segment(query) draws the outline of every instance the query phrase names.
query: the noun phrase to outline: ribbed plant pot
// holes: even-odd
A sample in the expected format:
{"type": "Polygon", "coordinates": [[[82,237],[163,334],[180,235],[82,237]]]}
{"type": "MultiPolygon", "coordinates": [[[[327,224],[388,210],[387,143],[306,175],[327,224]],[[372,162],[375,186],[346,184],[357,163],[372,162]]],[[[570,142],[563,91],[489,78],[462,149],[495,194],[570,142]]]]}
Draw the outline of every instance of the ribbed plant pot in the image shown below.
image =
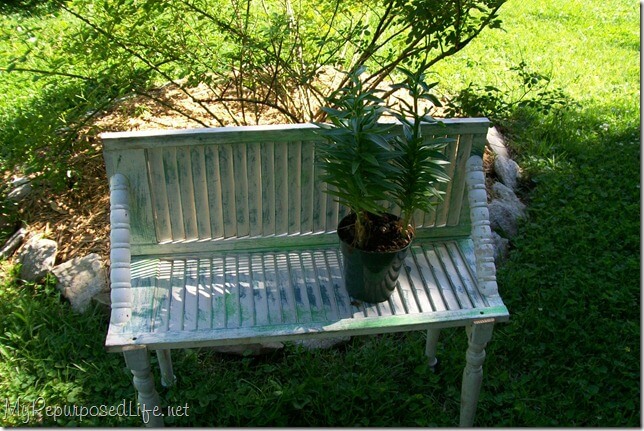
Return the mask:
{"type": "Polygon", "coordinates": [[[369,303],[385,302],[395,290],[399,274],[411,243],[401,249],[388,252],[366,251],[355,248],[340,238],[340,246],[343,257],[343,266],[346,289],[351,297],[369,303]]]}

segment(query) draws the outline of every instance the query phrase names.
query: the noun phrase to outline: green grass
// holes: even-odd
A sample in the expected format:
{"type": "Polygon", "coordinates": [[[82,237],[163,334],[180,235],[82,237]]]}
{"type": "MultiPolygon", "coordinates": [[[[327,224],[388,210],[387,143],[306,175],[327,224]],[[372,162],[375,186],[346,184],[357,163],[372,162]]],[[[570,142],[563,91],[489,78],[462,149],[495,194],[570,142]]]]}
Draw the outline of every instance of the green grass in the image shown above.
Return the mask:
{"type": "MultiPolygon", "coordinates": [[[[497,274],[501,293],[511,313],[511,322],[497,325],[485,365],[485,376],[476,422],[480,426],[641,426],[640,399],[640,200],[639,45],[638,7],[620,0],[601,2],[512,0],[502,7],[505,31],[489,31],[436,71],[444,88],[454,92],[471,83],[511,88],[514,76],[508,69],[525,61],[532,70],[551,77],[550,88],[561,88],[575,105],[546,115],[518,109],[507,123],[512,148],[526,172],[521,194],[529,205],[529,216],[513,243],[510,258],[497,274]]],[[[354,426],[454,426],[458,416],[460,374],[464,363],[465,337],[462,330],[444,330],[439,353],[443,366],[438,374],[431,374],[423,364],[424,333],[353,338],[349,343],[328,351],[308,352],[289,345],[285,351],[258,358],[237,358],[213,353],[209,349],[176,351],[173,358],[179,385],[161,393],[166,405],[189,406],[189,416],[166,419],[169,424],[184,426],[354,426]]],[[[15,271],[4,267],[0,293],[0,424],[21,425],[24,417],[5,415],[5,402],[45,400],[48,406],[118,404],[135,396],[121,356],[103,351],[107,317],[98,307],[85,316],[76,315],[51,285],[19,285],[15,271]]],[[[0,75],[1,93],[15,95],[2,100],[2,124],[16,124],[25,115],[38,115],[41,90],[17,75],[0,75]],[[18,97],[23,111],[14,111],[18,97]]],[[[34,418],[29,425],[139,425],[138,418],[58,418],[34,418]]],[[[2,20],[32,19],[14,15],[3,15],[2,20]]]]}

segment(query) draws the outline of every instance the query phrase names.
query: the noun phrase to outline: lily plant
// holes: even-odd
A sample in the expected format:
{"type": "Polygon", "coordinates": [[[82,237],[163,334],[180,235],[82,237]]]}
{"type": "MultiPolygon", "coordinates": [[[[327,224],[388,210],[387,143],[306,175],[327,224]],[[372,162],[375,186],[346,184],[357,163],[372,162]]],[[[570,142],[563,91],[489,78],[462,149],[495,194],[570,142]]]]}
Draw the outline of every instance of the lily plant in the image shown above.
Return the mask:
{"type": "Polygon", "coordinates": [[[436,84],[427,85],[422,66],[416,73],[404,68],[399,69],[405,78],[402,82],[393,86],[393,90],[404,89],[410,95],[412,103],[400,98],[397,110],[387,106],[379,91],[372,89],[366,90],[359,76],[365,71],[364,65],[349,75],[348,85],[336,91],[327,101],[330,106],[323,108],[330,123],[316,124],[322,129],[321,133],[328,141],[327,145],[319,146],[317,150],[323,173],[321,179],[329,185],[327,192],[356,214],[354,247],[364,250],[369,238],[369,228],[374,218],[388,212],[392,204],[400,208],[400,230],[405,237],[409,236],[413,215],[416,210],[430,211],[443,195],[436,183],[450,181],[444,167],[448,163],[441,151],[450,140],[446,138],[426,138],[422,133],[422,123],[441,123],[429,116],[429,108],[420,109],[420,101],[425,99],[440,107],[439,101],[429,92],[436,84]],[[382,116],[387,113],[393,115],[402,125],[402,134],[394,135],[394,129],[400,126],[392,122],[386,123],[381,122],[382,116]]]}
{"type": "Polygon", "coordinates": [[[403,68],[398,69],[406,78],[400,83],[391,87],[395,90],[405,89],[411,98],[411,103],[404,99],[398,98],[400,106],[398,110],[391,111],[395,118],[402,123],[403,133],[392,140],[393,151],[397,154],[392,160],[399,173],[390,179],[395,186],[392,194],[394,202],[401,208],[401,228],[407,233],[416,210],[431,212],[434,206],[440,202],[444,193],[437,187],[437,183],[447,183],[450,179],[444,167],[449,164],[443,153],[443,148],[454,139],[443,137],[424,137],[422,131],[423,124],[444,124],[429,115],[431,108],[426,105],[421,109],[420,100],[430,101],[435,106],[441,106],[440,102],[430,91],[438,83],[426,84],[424,68],[420,67],[416,72],[403,68]]]}

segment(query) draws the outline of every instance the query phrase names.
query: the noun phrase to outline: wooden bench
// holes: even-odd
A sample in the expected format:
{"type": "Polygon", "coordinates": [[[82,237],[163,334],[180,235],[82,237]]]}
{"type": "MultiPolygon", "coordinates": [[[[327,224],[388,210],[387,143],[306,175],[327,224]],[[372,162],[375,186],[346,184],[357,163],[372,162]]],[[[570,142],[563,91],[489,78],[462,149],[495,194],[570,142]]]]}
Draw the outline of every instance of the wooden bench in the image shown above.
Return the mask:
{"type": "MultiPolygon", "coordinates": [[[[508,320],[509,313],[497,291],[482,160],[488,123],[486,119],[445,120],[446,127],[426,126],[425,136],[435,133],[457,138],[446,148],[452,181],[445,186],[445,199],[432,213],[416,215],[417,235],[401,274],[397,289],[387,302],[376,304],[358,303],[348,296],[344,287],[336,225],[346,211],[324,192],[325,185],[316,179],[320,168],[315,165],[315,144],[325,144],[314,125],[285,125],[103,134],[104,156],[111,189],[111,316],[106,342],[107,350],[123,352],[142,406],[160,409],[148,355],[151,349],[157,352],[163,386],[174,384],[170,349],[370,334],[427,329],[426,356],[433,367],[440,328],[466,326],[469,341],[462,387],[460,425],[472,426],[480,388],[486,343],[490,340],[494,323],[508,320]]],[[[148,425],[161,425],[164,419],[151,415],[148,425]]]]}

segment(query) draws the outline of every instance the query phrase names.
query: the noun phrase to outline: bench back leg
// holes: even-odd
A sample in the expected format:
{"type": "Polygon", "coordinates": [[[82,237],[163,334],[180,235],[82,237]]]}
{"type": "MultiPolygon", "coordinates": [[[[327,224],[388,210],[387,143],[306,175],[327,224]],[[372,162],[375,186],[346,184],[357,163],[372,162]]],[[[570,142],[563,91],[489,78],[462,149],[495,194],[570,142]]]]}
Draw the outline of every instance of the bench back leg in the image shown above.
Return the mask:
{"type": "Polygon", "coordinates": [[[427,331],[425,354],[427,357],[429,366],[430,366],[434,372],[438,363],[438,360],[436,356],[437,348],[437,344],[439,339],[440,333],[440,329],[432,328],[427,331]]]}
{"type": "Polygon", "coordinates": [[[460,419],[460,427],[472,427],[479,397],[483,374],[482,366],[486,355],[485,348],[492,336],[494,319],[475,322],[466,328],[468,339],[468,347],[466,353],[466,364],[463,375],[461,394],[460,419]]]}
{"type": "Polygon", "coordinates": [[[159,364],[161,375],[161,382],[162,386],[167,388],[173,386],[176,382],[176,377],[173,372],[173,369],[170,349],[164,349],[158,350],[156,352],[159,364]]]}
{"type": "Polygon", "coordinates": [[[159,427],[163,426],[163,417],[161,413],[160,398],[156,390],[153,376],[151,370],[148,352],[144,346],[131,346],[123,351],[127,367],[129,368],[133,375],[133,383],[138,395],[138,399],[144,424],[148,427],[159,427]]]}

